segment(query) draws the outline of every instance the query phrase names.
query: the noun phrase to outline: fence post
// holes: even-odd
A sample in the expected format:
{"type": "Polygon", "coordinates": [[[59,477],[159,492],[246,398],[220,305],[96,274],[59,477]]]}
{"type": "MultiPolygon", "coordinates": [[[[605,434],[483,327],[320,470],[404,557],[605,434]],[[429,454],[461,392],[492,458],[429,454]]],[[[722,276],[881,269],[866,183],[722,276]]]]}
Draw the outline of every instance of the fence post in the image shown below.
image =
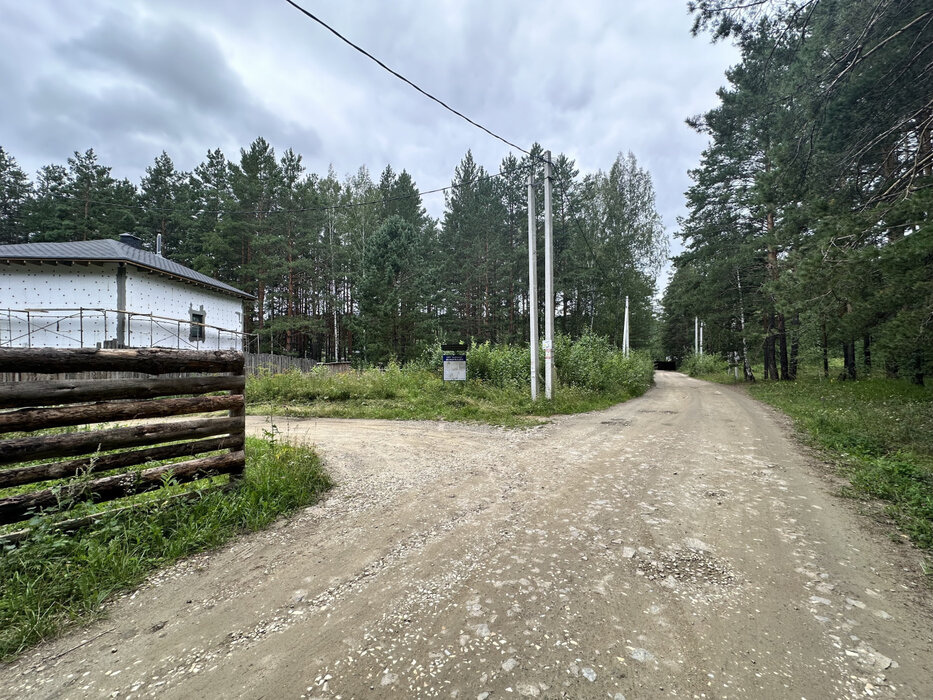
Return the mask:
{"type": "MultiPolygon", "coordinates": [[[[240,354],[240,359],[241,363],[238,372],[232,372],[232,374],[242,376],[244,380],[243,400],[238,406],[229,410],[229,417],[239,419],[239,434],[241,437],[241,444],[238,446],[231,446],[230,451],[233,452],[237,450],[245,451],[246,421],[245,398],[245,380],[246,376],[245,355],[240,354]]],[[[242,479],[245,473],[245,460],[239,471],[230,472],[230,481],[236,481],[242,479]]]]}

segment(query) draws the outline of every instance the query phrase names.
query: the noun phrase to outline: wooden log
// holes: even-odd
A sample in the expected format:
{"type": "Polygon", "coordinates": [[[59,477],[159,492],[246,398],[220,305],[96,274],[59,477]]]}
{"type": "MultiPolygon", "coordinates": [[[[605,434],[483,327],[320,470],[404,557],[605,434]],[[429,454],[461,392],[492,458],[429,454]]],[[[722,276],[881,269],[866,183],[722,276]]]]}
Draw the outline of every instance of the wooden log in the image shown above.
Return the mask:
{"type": "Polygon", "coordinates": [[[120,350],[77,348],[1,348],[0,353],[0,372],[33,372],[47,374],[88,371],[124,371],[157,374],[180,372],[228,372],[243,375],[244,359],[242,353],[227,350],[201,351],[176,350],[157,348],[124,349],[120,350]]]}
{"type": "Polygon", "coordinates": [[[75,482],[59,489],[46,489],[0,499],[0,524],[7,524],[30,517],[45,508],[59,504],[64,500],[74,502],[91,498],[98,501],[105,501],[161,488],[170,477],[178,484],[241,469],[245,461],[245,452],[241,451],[196,459],[162,466],[142,471],[109,476],[85,482],[75,482]]]}
{"type": "MultiPolygon", "coordinates": [[[[229,410],[229,418],[239,421],[240,429],[244,437],[244,445],[245,443],[246,419],[245,396],[244,397],[244,401],[229,410]]],[[[236,472],[231,472],[231,479],[236,480],[243,476],[245,469],[245,464],[244,468],[236,472]]]]}
{"type": "Polygon", "coordinates": [[[48,428],[169,416],[237,409],[244,406],[244,397],[239,394],[226,396],[170,398],[135,401],[105,402],[83,405],[61,407],[20,409],[15,411],[0,412],[0,433],[19,431],[33,431],[48,428]]]}
{"type": "Polygon", "coordinates": [[[167,442],[196,439],[226,434],[242,434],[242,419],[225,417],[143,425],[75,433],[18,438],[0,441],[0,465],[40,459],[74,456],[123,448],[151,445],[167,442]]]}
{"type": "Polygon", "coordinates": [[[245,377],[233,375],[199,376],[176,378],[106,380],[73,380],[0,383],[0,408],[16,408],[30,406],[47,406],[119,399],[139,399],[181,395],[198,395],[220,391],[229,391],[235,394],[243,394],[245,387],[245,377]]]}
{"type": "Polygon", "coordinates": [[[0,469],[0,489],[20,485],[56,479],[68,478],[81,474],[107,471],[178,457],[189,456],[224,449],[235,451],[244,450],[245,438],[243,434],[239,434],[188,442],[169,444],[151,448],[99,455],[72,460],[14,468],[0,469]]]}
{"type": "MultiPolygon", "coordinates": [[[[140,510],[157,505],[172,504],[178,502],[186,503],[197,500],[209,493],[217,491],[230,491],[237,485],[231,482],[204,489],[199,489],[143,503],[137,503],[96,513],[86,516],[64,520],[53,524],[54,529],[64,532],[75,530],[90,525],[104,518],[128,511],[140,510]]],[[[15,544],[27,538],[33,530],[29,528],[25,528],[0,536],[0,544],[15,544]]]]}

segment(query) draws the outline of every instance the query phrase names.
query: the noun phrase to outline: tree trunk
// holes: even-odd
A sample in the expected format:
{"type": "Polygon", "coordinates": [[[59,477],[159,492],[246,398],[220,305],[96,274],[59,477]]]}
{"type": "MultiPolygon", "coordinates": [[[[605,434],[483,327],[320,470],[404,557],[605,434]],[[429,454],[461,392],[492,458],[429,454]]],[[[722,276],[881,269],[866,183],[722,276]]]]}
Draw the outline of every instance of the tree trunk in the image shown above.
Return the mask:
{"type": "Polygon", "coordinates": [[[769,333],[765,337],[763,343],[763,371],[765,380],[773,379],[777,379],[777,374],[775,370],[773,374],[771,369],[775,366],[774,351],[774,336],[769,333]]]}
{"type": "Polygon", "coordinates": [[[866,375],[870,375],[872,366],[871,353],[871,336],[867,333],[863,338],[863,345],[864,367],[866,375]]]}
{"type": "Polygon", "coordinates": [[[772,310],[766,318],[765,330],[766,330],[763,346],[764,375],[765,379],[776,380],[779,378],[777,367],[775,348],[776,344],[775,327],[775,314],[772,310]]]}
{"type": "Polygon", "coordinates": [[[826,325],[825,321],[821,321],[821,328],[822,350],[823,377],[828,378],[829,374],[828,351],[828,342],[826,325]]]}
{"type": "Polygon", "coordinates": [[[856,380],[857,376],[855,353],[855,341],[848,341],[843,343],[844,367],[843,379],[856,380]]]}
{"type": "Polygon", "coordinates": [[[796,380],[798,371],[799,349],[799,327],[800,325],[799,314],[795,314],[792,324],[793,329],[790,354],[789,377],[790,380],[796,380]]]}
{"type": "Polygon", "coordinates": [[[748,356],[747,338],[745,332],[744,296],[743,297],[740,273],[736,268],[737,287],[739,295],[740,315],[740,328],[742,340],[742,351],[743,371],[745,380],[754,382],[755,378],[752,372],[748,356]]]}
{"type": "MultiPolygon", "coordinates": [[[[290,321],[295,316],[294,293],[294,279],[293,256],[291,246],[289,243],[288,256],[288,288],[287,315],[290,321]]],[[[294,352],[294,332],[290,325],[286,331],[286,348],[289,353],[294,352]]]]}
{"type": "Polygon", "coordinates": [[[776,314],[776,324],[780,366],[780,380],[787,380],[791,378],[789,374],[788,352],[785,319],[783,312],[776,314]]]}

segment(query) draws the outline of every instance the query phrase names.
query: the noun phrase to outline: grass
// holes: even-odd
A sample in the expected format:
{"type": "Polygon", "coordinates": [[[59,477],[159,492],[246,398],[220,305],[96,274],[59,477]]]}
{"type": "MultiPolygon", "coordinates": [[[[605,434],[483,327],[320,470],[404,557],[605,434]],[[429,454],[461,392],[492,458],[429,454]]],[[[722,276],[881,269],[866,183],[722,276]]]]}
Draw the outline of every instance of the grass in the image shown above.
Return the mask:
{"type": "Polygon", "coordinates": [[[385,371],[374,370],[332,375],[324,372],[290,373],[250,377],[247,385],[248,413],[256,415],[270,414],[309,417],[364,418],[422,420],[475,421],[504,426],[519,427],[539,424],[543,417],[602,409],[642,394],[651,384],[651,363],[647,357],[633,357],[623,361],[612,359],[626,371],[618,371],[620,379],[607,386],[596,388],[567,383],[557,385],[552,402],[543,400],[543,382],[540,387],[539,401],[531,402],[527,380],[508,378],[502,382],[490,377],[459,382],[444,382],[438,369],[388,367],[385,371]]]}
{"type": "Polygon", "coordinates": [[[788,414],[813,444],[825,450],[851,482],[847,495],[883,500],[888,512],[900,528],[921,548],[933,549],[933,389],[895,380],[871,379],[854,382],[806,380],[791,382],[760,382],[749,387],[751,394],[788,414]]]}
{"type": "Polygon", "coordinates": [[[66,535],[56,530],[52,518],[35,518],[28,524],[35,529],[30,536],[16,545],[5,545],[0,553],[0,659],[9,660],[29,647],[71,625],[89,621],[102,614],[104,602],[118,592],[132,589],[154,570],[194,553],[217,547],[241,533],[265,528],[280,516],[317,500],[332,484],[312,449],[248,438],[246,472],[238,487],[225,491],[211,489],[195,502],[155,502],[107,516],[87,528],[66,535]]]}

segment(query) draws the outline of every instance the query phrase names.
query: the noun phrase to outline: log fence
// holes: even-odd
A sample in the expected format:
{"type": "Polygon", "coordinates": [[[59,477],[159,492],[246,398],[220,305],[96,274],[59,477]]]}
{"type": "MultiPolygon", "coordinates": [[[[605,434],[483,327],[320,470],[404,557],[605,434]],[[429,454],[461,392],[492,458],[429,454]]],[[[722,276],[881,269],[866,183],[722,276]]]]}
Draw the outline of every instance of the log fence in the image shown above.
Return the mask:
{"type": "Polygon", "coordinates": [[[133,372],[141,375],[139,379],[88,380],[60,379],[26,382],[0,382],[0,483],[0,526],[19,521],[61,503],[90,499],[105,502],[161,488],[168,479],[180,484],[227,473],[234,480],[245,470],[244,355],[234,351],[192,351],[151,348],[127,350],[0,348],[0,372],[33,372],[45,375],[82,372],[133,372]],[[93,425],[97,429],[2,438],[12,433],[93,425]],[[3,489],[63,479],[67,482],[3,497],[3,489]],[[211,416],[153,423],[148,420],[207,413],[211,416]],[[144,465],[172,458],[189,458],[169,464],[144,465]],[[199,373],[182,378],[160,376],[179,373],[199,373]],[[117,473],[108,472],[141,465],[145,468],[117,473]],[[111,426],[121,421],[133,421],[132,425],[111,426]]]}

